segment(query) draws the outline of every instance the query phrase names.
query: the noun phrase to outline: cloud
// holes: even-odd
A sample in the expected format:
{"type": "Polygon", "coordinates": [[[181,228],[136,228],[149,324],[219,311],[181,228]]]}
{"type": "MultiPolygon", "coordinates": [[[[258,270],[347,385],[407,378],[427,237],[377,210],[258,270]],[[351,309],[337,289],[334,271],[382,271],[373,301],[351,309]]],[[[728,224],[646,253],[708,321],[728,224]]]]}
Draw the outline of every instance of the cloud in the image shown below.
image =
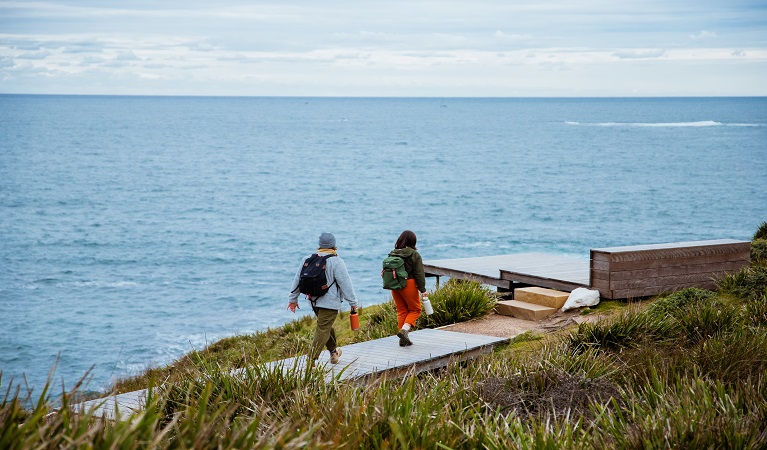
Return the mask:
{"type": "Polygon", "coordinates": [[[666,49],[650,49],[648,50],[624,50],[613,53],[614,56],[620,59],[647,59],[660,58],[666,54],[666,49]]]}
{"type": "Polygon", "coordinates": [[[21,59],[36,60],[41,60],[46,59],[49,55],[50,57],[51,53],[47,51],[36,51],[38,52],[20,54],[15,57],[21,59]]]}
{"type": "MultiPolygon", "coordinates": [[[[686,92],[690,67],[706,67],[710,73],[735,74],[737,79],[764,79],[767,74],[765,32],[767,6],[746,8],[739,2],[632,0],[611,3],[600,0],[586,0],[576,3],[551,0],[508,2],[477,0],[471,3],[400,0],[361,2],[335,0],[318,4],[307,0],[252,2],[228,0],[224,4],[199,0],[165,0],[161,2],[105,0],[0,1],[0,62],[0,80],[13,73],[13,80],[0,84],[0,92],[75,90],[91,92],[93,84],[120,92],[217,93],[299,95],[303,94],[378,95],[382,84],[393,94],[428,94],[444,89],[441,95],[531,93],[540,95],[579,92],[600,93],[616,73],[643,86],[656,79],[658,92],[686,92]],[[25,81],[13,63],[45,71],[25,81]]],[[[724,78],[710,85],[711,93],[722,91],[720,86],[736,86],[754,94],[765,91],[764,83],[737,83],[724,78]]]]}
{"type": "Polygon", "coordinates": [[[125,51],[119,51],[115,57],[115,60],[122,61],[135,61],[140,59],[135,55],[136,54],[132,51],[129,50],[125,51]]]}
{"type": "Polygon", "coordinates": [[[532,35],[528,34],[507,34],[502,31],[498,30],[493,35],[496,40],[506,43],[515,43],[528,41],[532,39],[532,35]]]}
{"type": "Polygon", "coordinates": [[[698,33],[689,35],[689,38],[694,41],[702,40],[713,39],[717,38],[717,34],[714,32],[709,31],[705,30],[702,30],[698,33]]]}

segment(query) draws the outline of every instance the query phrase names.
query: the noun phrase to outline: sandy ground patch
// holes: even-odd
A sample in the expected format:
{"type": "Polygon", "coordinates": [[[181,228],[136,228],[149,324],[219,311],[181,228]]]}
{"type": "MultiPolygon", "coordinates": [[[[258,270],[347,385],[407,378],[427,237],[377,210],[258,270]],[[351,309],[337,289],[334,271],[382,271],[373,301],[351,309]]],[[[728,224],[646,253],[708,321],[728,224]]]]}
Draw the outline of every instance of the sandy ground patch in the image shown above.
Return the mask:
{"type": "Polygon", "coordinates": [[[580,315],[580,310],[565,312],[560,311],[539,321],[531,321],[498,314],[494,312],[482,318],[446,326],[440,329],[448,331],[461,332],[507,338],[512,338],[528,331],[532,331],[544,333],[555,331],[565,327],[582,323],[598,321],[601,317],[597,315],[580,315]]]}

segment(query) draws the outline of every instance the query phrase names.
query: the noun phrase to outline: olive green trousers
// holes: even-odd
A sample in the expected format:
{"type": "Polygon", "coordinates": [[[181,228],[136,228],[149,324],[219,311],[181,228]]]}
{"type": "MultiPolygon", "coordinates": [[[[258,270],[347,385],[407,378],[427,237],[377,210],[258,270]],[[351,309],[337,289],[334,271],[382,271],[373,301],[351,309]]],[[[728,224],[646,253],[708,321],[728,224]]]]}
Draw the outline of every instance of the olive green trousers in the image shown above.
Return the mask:
{"type": "Polygon", "coordinates": [[[310,360],[316,360],[321,352],[324,345],[330,352],[334,352],[337,346],[335,333],[333,325],[339,313],[338,310],[322,308],[313,308],[317,318],[317,324],[313,341],[309,356],[310,360]]]}

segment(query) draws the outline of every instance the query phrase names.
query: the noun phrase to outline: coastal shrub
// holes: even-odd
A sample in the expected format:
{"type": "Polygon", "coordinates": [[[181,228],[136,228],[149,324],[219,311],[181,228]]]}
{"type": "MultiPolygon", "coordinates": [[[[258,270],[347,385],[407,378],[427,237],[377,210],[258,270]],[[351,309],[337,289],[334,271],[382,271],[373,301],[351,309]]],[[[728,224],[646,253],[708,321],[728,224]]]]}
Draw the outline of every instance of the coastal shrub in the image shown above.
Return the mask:
{"type": "Polygon", "coordinates": [[[594,323],[583,323],[579,325],[576,331],[570,333],[566,338],[566,344],[570,350],[577,353],[584,352],[591,349],[596,350],[617,350],[634,347],[644,340],[651,339],[653,334],[665,327],[663,319],[656,319],[651,315],[641,313],[637,311],[630,311],[621,314],[617,319],[594,323]]]}
{"type": "Polygon", "coordinates": [[[764,328],[744,327],[739,327],[727,333],[721,333],[705,341],[704,345],[699,345],[694,351],[695,364],[702,374],[711,379],[721,380],[725,384],[729,386],[737,386],[755,379],[767,373],[767,332],[764,328]]]}
{"type": "Polygon", "coordinates": [[[767,266],[756,265],[744,268],[737,272],[726,274],[718,281],[718,287],[721,292],[730,294],[737,298],[744,300],[756,300],[762,295],[767,287],[767,266]]]}
{"type": "Polygon", "coordinates": [[[758,227],[754,235],[753,234],[752,240],[767,240],[767,221],[763,221],[758,227]]]}
{"type": "Polygon", "coordinates": [[[696,376],[672,379],[654,378],[624,395],[624,407],[610,409],[596,405],[600,419],[591,440],[592,448],[619,448],[634,449],[667,448],[763,448],[767,445],[767,433],[763,432],[762,424],[767,414],[764,377],[754,380],[737,390],[733,390],[721,382],[696,376]]]}
{"type": "Polygon", "coordinates": [[[752,265],[767,265],[767,239],[758,239],[752,241],[750,248],[750,260],[752,265]]]}
{"type": "Polygon", "coordinates": [[[686,288],[682,290],[659,298],[648,307],[648,313],[658,318],[662,318],[670,314],[673,314],[682,308],[692,305],[696,305],[717,297],[716,293],[709,290],[698,288],[686,288]]]}
{"type": "Polygon", "coordinates": [[[725,305],[717,301],[711,300],[695,305],[690,305],[680,309],[670,317],[672,328],[685,345],[691,346],[700,342],[730,331],[742,325],[741,319],[742,315],[738,308],[725,305]]]}
{"type": "Polygon", "coordinates": [[[755,300],[746,304],[745,309],[746,322],[753,326],[767,326],[767,290],[765,290],[764,294],[755,300]]]}
{"type": "Polygon", "coordinates": [[[485,316],[492,311],[497,302],[497,294],[477,281],[471,281],[456,279],[450,279],[437,289],[430,293],[429,297],[434,313],[429,316],[422,314],[418,321],[418,327],[433,328],[465,321],[485,316]]]}

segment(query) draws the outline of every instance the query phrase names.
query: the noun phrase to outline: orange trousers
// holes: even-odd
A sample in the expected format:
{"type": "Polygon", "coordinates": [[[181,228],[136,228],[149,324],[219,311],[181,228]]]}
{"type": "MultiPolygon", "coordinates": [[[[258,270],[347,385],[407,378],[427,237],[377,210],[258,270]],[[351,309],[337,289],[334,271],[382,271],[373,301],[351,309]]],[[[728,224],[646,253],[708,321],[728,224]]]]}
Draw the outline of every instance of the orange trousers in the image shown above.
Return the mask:
{"type": "Polygon", "coordinates": [[[404,322],[414,326],[422,310],[420,293],[417,287],[414,279],[408,279],[406,286],[402,289],[392,291],[392,295],[397,311],[398,325],[398,329],[402,329],[404,322]]]}

